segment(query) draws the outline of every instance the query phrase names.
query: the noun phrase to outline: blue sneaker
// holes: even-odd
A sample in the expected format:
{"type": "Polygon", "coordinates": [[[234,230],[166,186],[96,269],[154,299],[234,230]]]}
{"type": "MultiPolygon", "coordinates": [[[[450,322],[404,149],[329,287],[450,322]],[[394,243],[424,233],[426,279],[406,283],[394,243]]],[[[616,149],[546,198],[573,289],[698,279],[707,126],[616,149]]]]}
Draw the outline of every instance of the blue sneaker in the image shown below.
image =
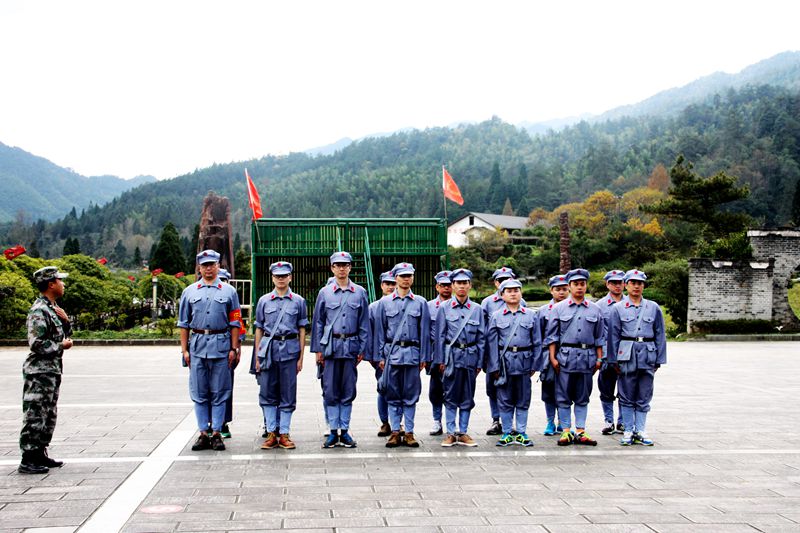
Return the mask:
{"type": "Polygon", "coordinates": [[[649,438],[646,434],[634,433],[632,439],[633,444],[637,444],[645,446],[653,446],[654,444],[653,440],[649,438]]]}
{"type": "Polygon", "coordinates": [[[517,444],[526,447],[530,447],[534,446],[533,441],[529,438],[527,434],[523,432],[524,433],[518,433],[515,437],[515,444],[517,444]]]}
{"type": "Polygon", "coordinates": [[[623,446],[631,446],[633,443],[633,436],[631,432],[625,432],[620,440],[620,444],[623,446]]]}
{"type": "Polygon", "coordinates": [[[556,434],[556,428],[555,424],[553,420],[548,420],[546,427],[543,432],[543,435],[547,436],[551,436],[556,434]]]}
{"type": "Polygon", "coordinates": [[[330,433],[324,442],[322,446],[324,448],[334,448],[337,444],[339,437],[336,431],[332,430],[331,429],[330,433]]]}
{"type": "Polygon", "coordinates": [[[346,448],[355,448],[357,445],[356,441],[349,435],[349,431],[343,430],[340,435],[338,444],[346,448]]]}
{"type": "Polygon", "coordinates": [[[496,446],[505,447],[510,445],[514,443],[516,438],[509,433],[504,433],[501,439],[500,439],[496,442],[496,446]]]}

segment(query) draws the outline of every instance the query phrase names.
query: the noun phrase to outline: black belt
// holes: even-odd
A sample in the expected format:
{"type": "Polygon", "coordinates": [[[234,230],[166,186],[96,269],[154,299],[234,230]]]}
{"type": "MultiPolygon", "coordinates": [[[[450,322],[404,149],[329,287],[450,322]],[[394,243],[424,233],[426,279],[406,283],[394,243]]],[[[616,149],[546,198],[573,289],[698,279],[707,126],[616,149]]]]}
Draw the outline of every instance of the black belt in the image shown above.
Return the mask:
{"type": "Polygon", "coordinates": [[[357,333],[333,333],[331,336],[338,339],[343,339],[357,336],[359,334],[357,333]]]}
{"type": "MultiPolygon", "coordinates": [[[[400,347],[419,347],[420,343],[417,341],[398,341],[393,345],[400,347]]],[[[394,342],[392,339],[386,339],[386,344],[390,344],[394,342]]]]}
{"type": "Polygon", "coordinates": [[[589,344],[575,343],[561,343],[560,346],[562,347],[577,348],[586,349],[590,348],[594,348],[594,346],[589,344]]]}
{"type": "Polygon", "coordinates": [[[285,335],[281,336],[276,335],[272,337],[272,340],[283,341],[297,338],[299,334],[295,333],[285,335]]]}
{"type": "Polygon", "coordinates": [[[654,342],[656,338],[635,337],[630,337],[620,336],[621,340],[631,341],[638,342],[654,342]]]}
{"type": "Polygon", "coordinates": [[[478,343],[476,342],[473,342],[469,343],[453,343],[451,346],[455,348],[464,349],[474,346],[478,343]]]}
{"type": "Polygon", "coordinates": [[[216,334],[225,333],[229,331],[228,329],[220,329],[216,330],[206,329],[196,329],[192,328],[191,330],[193,333],[200,334],[208,335],[211,334],[216,334]]]}
{"type": "MultiPolygon", "coordinates": [[[[533,346],[511,346],[507,348],[507,352],[515,353],[520,352],[528,351],[532,350],[533,346]]],[[[501,349],[502,352],[502,346],[498,345],[501,349]]]]}

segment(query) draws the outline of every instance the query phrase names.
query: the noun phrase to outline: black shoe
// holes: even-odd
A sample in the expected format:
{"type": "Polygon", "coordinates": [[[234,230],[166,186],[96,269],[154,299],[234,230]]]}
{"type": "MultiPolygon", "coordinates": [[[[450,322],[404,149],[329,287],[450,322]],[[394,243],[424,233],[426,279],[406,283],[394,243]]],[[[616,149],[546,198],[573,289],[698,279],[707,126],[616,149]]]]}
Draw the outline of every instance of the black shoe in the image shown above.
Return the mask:
{"type": "Polygon", "coordinates": [[[268,437],[270,432],[265,429],[264,430],[261,436],[262,438],[266,438],[268,437]]]}
{"type": "Polygon", "coordinates": [[[227,423],[224,423],[220,432],[220,433],[224,440],[232,437],[229,427],[227,423]]]}
{"type": "Polygon", "coordinates": [[[210,446],[213,450],[218,451],[224,451],[226,448],[221,435],[218,431],[211,436],[210,441],[210,446]]]}
{"type": "Polygon", "coordinates": [[[23,451],[21,462],[18,468],[18,472],[24,474],[44,474],[49,472],[49,468],[46,466],[40,463],[39,455],[40,451],[38,450],[34,450],[30,451],[23,451]]]}
{"type": "Polygon", "coordinates": [[[493,422],[491,427],[487,430],[486,435],[501,435],[503,432],[499,419],[493,419],[493,422]]]}
{"type": "Polygon", "coordinates": [[[45,466],[49,468],[59,468],[63,466],[64,462],[62,461],[55,460],[49,457],[46,447],[40,451],[39,464],[45,466]]]}
{"type": "Polygon", "coordinates": [[[211,443],[209,437],[206,433],[200,433],[192,447],[192,451],[198,451],[202,450],[211,449],[211,443]]]}

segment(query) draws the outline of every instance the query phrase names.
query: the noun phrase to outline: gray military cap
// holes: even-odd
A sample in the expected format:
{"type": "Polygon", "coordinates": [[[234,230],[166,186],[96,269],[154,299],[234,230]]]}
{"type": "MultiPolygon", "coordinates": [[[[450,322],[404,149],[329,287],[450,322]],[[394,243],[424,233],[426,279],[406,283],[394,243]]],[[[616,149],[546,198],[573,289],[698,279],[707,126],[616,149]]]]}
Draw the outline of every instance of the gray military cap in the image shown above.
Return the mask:
{"type": "Polygon", "coordinates": [[[56,279],[63,279],[68,277],[68,274],[66,273],[59,272],[57,266],[46,266],[34,272],[33,277],[34,283],[38,284],[43,282],[50,281],[56,279]]]}

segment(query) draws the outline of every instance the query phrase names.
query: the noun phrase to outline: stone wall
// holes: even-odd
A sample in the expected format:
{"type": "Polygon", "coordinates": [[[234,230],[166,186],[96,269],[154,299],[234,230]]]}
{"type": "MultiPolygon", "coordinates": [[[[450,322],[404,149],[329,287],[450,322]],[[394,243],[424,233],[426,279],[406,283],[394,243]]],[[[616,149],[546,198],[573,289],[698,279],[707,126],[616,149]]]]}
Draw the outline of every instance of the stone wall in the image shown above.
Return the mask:
{"type": "Polygon", "coordinates": [[[789,305],[787,291],[789,287],[792,272],[800,266],[800,231],[787,229],[783,230],[750,230],[748,233],[753,251],[754,257],[774,258],[774,270],[772,300],[772,316],[774,320],[784,326],[784,331],[800,331],[800,322],[789,305]]]}
{"type": "Polygon", "coordinates": [[[720,261],[700,258],[689,260],[689,289],[688,330],[692,331],[692,322],[705,321],[745,319],[754,320],[772,320],[773,294],[774,260],[742,262],[720,261]]]}

